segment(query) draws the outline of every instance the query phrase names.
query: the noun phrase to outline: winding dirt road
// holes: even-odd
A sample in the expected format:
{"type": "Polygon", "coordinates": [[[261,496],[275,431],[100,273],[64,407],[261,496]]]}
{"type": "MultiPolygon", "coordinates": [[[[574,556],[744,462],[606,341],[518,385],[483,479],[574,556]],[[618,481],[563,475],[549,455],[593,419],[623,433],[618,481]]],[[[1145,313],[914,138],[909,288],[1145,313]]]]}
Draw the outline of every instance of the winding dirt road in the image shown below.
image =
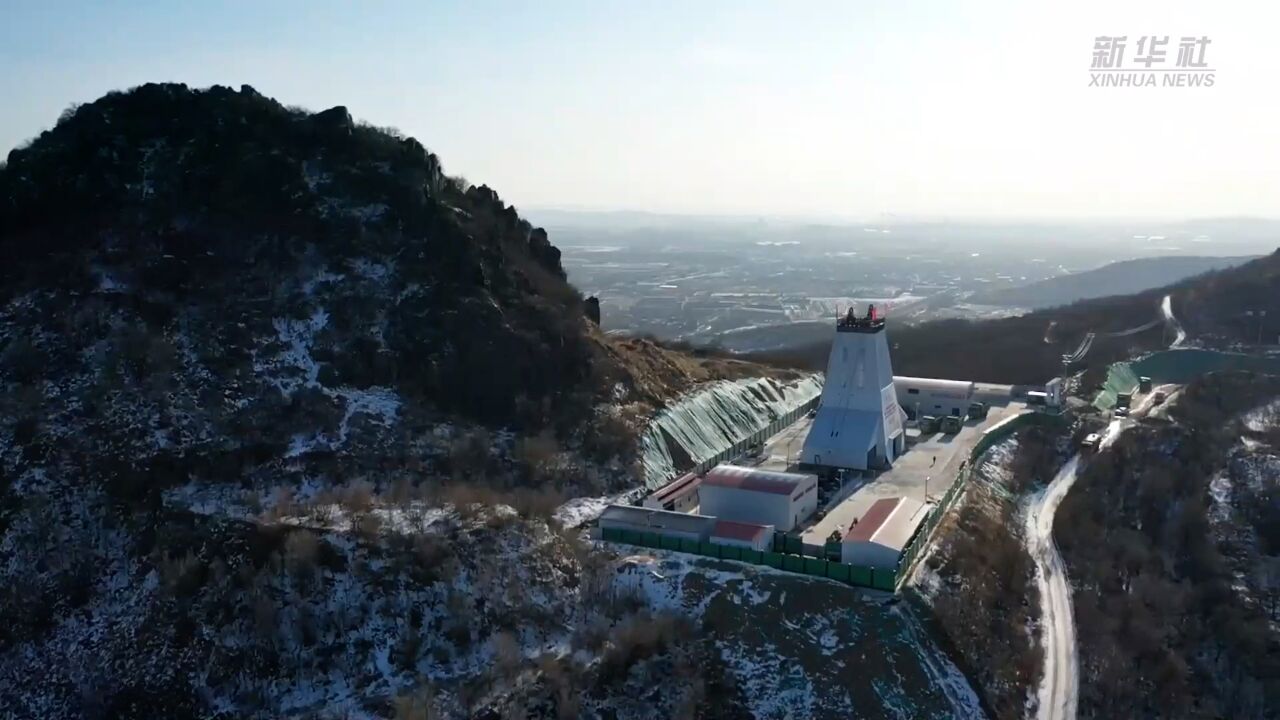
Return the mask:
{"type": "Polygon", "coordinates": [[[1175,338],[1169,347],[1172,349],[1180,347],[1186,339],[1187,335],[1181,324],[1175,317],[1172,312],[1170,295],[1165,295],[1161,304],[1161,310],[1166,322],[1175,332],[1175,338]]]}
{"type": "MultiPolygon", "coordinates": [[[[1040,593],[1042,635],[1041,640],[1045,653],[1044,672],[1038,692],[1038,720],[1075,720],[1077,713],[1078,691],[1078,663],[1076,637],[1070,587],[1062,558],[1052,538],[1053,520],[1057,507],[1075,482],[1082,457],[1078,453],[1064,465],[1049,485],[1033,499],[1027,515],[1026,533],[1029,551],[1037,568],[1037,583],[1040,593]]],[[[1105,447],[1115,440],[1127,424],[1117,419],[1110,424],[1099,447],[1105,447]]]]}
{"type": "Polygon", "coordinates": [[[1076,454],[1065,464],[1045,490],[1035,497],[1027,517],[1028,549],[1036,565],[1041,607],[1042,644],[1044,648],[1044,673],[1038,693],[1038,719],[1043,720],[1072,720],[1076,717],[1078,676],[1074,619],[1064,564],[1052,538],[1053,517],[1058,505],[1076,479],[1080,456],[1076,454]]]}

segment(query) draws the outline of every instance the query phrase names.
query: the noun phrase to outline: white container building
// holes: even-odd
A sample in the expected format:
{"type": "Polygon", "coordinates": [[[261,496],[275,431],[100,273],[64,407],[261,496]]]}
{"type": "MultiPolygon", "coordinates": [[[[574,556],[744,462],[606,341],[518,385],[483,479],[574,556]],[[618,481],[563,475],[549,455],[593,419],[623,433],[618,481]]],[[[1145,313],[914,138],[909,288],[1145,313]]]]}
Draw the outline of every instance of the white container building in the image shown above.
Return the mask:
{"type": "Polygon", "coordinates": [[[729,465],[719,465],[705,474],[699,487],[700,512],[724,520],[773,526],[782,531],[790,531],[812,515],[817,506],[817,476],[809,474],[776,472],[729,465]]]}
{"type": "Polygon", "coordinates": [[[975,386],[974,382],[902,376],[894,376],[893,381],[898,402],[908,415],[918,420],[922,416],[945,416],[949,415],[963,417],[967,414],[969,404],[974,400],[975,386]]]}

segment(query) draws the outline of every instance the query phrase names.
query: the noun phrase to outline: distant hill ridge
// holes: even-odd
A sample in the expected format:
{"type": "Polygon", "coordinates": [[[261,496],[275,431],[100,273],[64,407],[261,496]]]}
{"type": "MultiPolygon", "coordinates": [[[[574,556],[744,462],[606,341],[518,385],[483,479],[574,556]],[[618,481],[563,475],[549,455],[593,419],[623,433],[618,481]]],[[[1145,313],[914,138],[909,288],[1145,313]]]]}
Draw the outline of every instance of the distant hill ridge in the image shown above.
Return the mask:
{"type": "Polygon", "coordinates": [[[1037,309],[1067,305],[1077,301],[1109,296],[1131,294],[1171,284],[1206,272],[1238,266],[1258,256],[1219,257],[1203,256],[1162,256],[1114,262],[1095,269],[1054,277],[1017,287],[996,289],[980,292],[970,297],[969,303],[1010,306],[1037,309]]]}
{"type": "MultiPolygon", "coordinates": [[[[909,325],[892,325],[889,330],[895,372],[899,374],[1014,384],[1041,383],[1061,372],[1061,356],[1075,348],[1088,333],[1099,333],[1085,361],[1093,369],[1147,351],[1166,348],[1172,339],[1161,322],[1140,333],[1109,335],[1147,324],[1161,317],[1159,308],[1164,295],[1170,295],[1173,312],[1188,334],[1188,344],[1221,347],[1277,342],[1280,331],[1280,250],[1243,264],[1209,272],[1162,287],[1127,295],[1112,295],[1034,311],[1020,316],[983,321],[952,319],[909,325]]],[[[825,366],[830,346],[830,339],[757,354],[751,357],[819,370],[825,366]]]]}

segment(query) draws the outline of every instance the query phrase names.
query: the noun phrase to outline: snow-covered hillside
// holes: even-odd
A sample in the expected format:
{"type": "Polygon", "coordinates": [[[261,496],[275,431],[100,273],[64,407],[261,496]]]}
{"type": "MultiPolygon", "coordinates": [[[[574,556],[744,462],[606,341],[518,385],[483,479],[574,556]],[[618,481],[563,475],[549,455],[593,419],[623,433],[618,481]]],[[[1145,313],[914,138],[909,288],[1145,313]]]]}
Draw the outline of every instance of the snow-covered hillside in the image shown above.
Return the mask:
{"type": "Polygon", "coordinates": [[[609,339],[590,321],[545,232],[528,224],[492,190],[444,175],[438,159],[414,139],[356,122],[342,106],[316,113],[282,106],[251,89],[147,85],[78,107],[0,166],[0,486],[0,715],[6,718],[207,717],[675,717],[705,703],[718,664],[689,618],[614,593],[611,558],[561,526],[590,515],[591,502],[562,505],[576,497],[610,497],[640,485],[637,438],[661,405],[702,383],[747,377],[800,377],[729,358],[689,356],[642,339],[609,339]]]}

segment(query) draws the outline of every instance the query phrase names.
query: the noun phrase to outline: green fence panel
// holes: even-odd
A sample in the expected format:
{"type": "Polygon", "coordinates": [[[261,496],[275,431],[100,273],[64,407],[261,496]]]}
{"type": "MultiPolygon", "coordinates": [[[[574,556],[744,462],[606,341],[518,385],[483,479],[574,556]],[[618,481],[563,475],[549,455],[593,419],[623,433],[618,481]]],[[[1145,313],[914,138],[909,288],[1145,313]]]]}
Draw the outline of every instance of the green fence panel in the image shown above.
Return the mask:
{"type": "Polygon", "coordinates": [[[643,545],[643,546],[655,548],[660,547],[660,537],[657,533],[649,532],[642,532],[641,535],[639,544],[643,545]]]}
{"type": "Polygon", "coordinates": [[[792,572],[804,572],[804,559],[798,556],[792,555],[785,555],[783,558],[783,569],[792,572]]]}
{"type": "Polygon", "coordinates": [[[697,552],[702,555],[712,557],[719,557],[718,552],[718,546],[709,542],[699,542],[697,552]]]}
{"type": "Polygon", "coordinates": [[[639,531],[629,530],[620,530],[618,533],[620,542],[633,545],[640,545],[642,536],[639,531]]]}
{"type": "Polygon", "coordinates": [[[659,547],[666,550],[673,550],[677,551],[680,550],[680,538],[665,536],[661,536],[659,547]]]}
{"type": "Polygon", "coordinates": [[[879,569],[877,568],[872,570],[872,587],[878,589],[893,592],[896,587],[896,572],[894,571],[879,569]]]}
{"type": "Polygon", "coordinates": [[[742,558],[744,561],[759,565],[763,563],[764,552],[756,550],[744,549],[742,552],[742,558]]]}
{"type": "Polygon", "coordinates": [[[837,562],[829,562],[827,568],[827,577],[836,580],[844,582],[848,582],[850,578],[850,566],[837,562]]]}
{"type": "Polygon", "coordinates": [[[741,560],[741,549],[735,546],[721,545],[720,548],[721,557],[725,559],[736,560],[741,560]]]}
{"type": "Polygon", "coordinates": [[[813,558],[804,558],[804,573],[824,577],[826,576],[826,569],[827,561],[813,558]]]}
{"type": "Polygon", "coordinates": [[[780,568],[783,566],[783,560],[784,556],[780,553],[772,552],[765,552],[763,555],[763,564],[769,567],[780,568]]]}
{"type": "Polygon", "coordinates": [[[867,567],[854,565],[850,567],[850,580],[853,584],[865,587],[872,587],[872,574],[871,569],[867,567]]]}
{"type": "Polygon", "coordinates": [[[622,533],[619,529],[611,528],[602,528],[601,533],[602,539],[608,542],[623,542],[622,533]]]}
{"type": "Polygon", "coordinates": [[[692,539],[682,538],[680,541],[680,548],[681,552],[690,553],[697,553],[699,549],[699,541],[692,539]]]}

